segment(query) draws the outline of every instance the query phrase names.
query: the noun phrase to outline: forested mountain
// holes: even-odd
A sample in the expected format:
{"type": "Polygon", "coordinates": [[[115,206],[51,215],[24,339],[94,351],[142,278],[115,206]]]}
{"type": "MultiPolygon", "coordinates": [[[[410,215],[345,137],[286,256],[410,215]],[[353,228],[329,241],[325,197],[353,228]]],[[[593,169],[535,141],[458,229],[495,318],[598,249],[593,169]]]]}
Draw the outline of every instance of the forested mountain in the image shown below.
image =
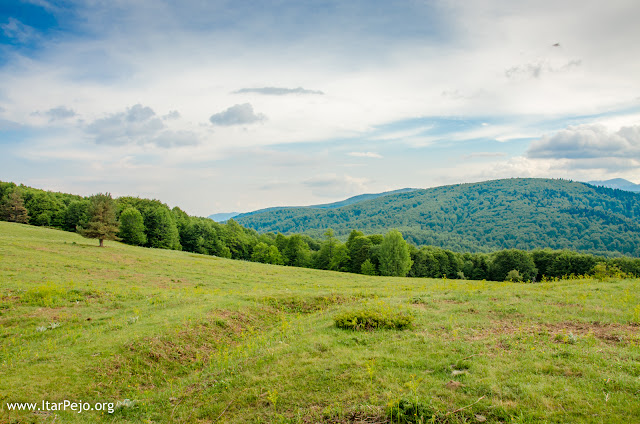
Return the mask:
{"type": "Polygon", "coordinates": [[[600,186],[634,192],[640,192],[640,184],[636,184],[632,182],[625,179],[619,178],[607,180],[601,181],[589,181],[588,184],[596,186],[600,186]]]}
{"type": "Polygon", "coordinates": [[[337,236],[345,237],[353,228],[368,234],[384,232],[391,228],[398,228],[407,240],[417,245],[434,245],[458,251],[480,252],[511,248],[526,249],[544,248],[567,249],[598,254],[640,256],[640,194],[564,180],[542,179],[505,179],[477,183],[453,185],[390,195],[328,210],[301,208],[290,208],[267,211],[237,218],[240,224],[260,232],[305,233],[316,237],[331,227],[337,236]]]}
{"type": "Polygon", "coordinates": [[[303,209],[334,209],[361,202],[361,201],[374,199],[385,196],[390,195],[409,192],[417,190],[413,188],[404,188],[397,190],[379,193],[373,193],[354,196],[344,200],[331,203],[296,207],[273,207],[250,212],[234,215],[234,219],[238,219],[244,217],[262,213],[302,208],[303,209]]]}
{"type": "MultiPolygon", "coordinates": [[[[145,247],[177,250],[257,262],[373,275],[521,281],[535,281],[566,276],[591,275],[601,278],[609,276],[640,276],[640,259],[599,257],[567,250],[548,250],[551,245],[582,238],[594,246],[622,246],[618,251],[600,250],[612,256],[626,248],[637,257],[635,221],[626,216],[637,216],[639,195],[564,181],[538,180],[504,180],[478,184],[453,186],[383,197],[328,211],[339,211],[333,218],[358,214],[362,222],[380,224],[366,217],[374,210],[380,211],[378,218],[398,217],[403,220],[429,218],[442,228],[456,225],[468,233],[449,235],[450,240],[474,243],[473,235],[483,236],[488,240],[519,240],[528,237],[544,248],[528,251],[513,249],[498,250],[489,254],[480,252],[457,252],[432,246],[417,247],[404,241],[405,236],[415,243],[422,230],[406,230],[404,235],[393,229],[382,229],[379,234],[366,234],[353,228],[343,244],[330,228],[314,239],[304,234],[283,235],[271,232],[260,234],[255,230],[241,226],[233,218],[222,224],[209,219],[190,216],[177,207],[171,208],[160,201],[127,196],[114,199],[107,193],[85,197],[47,191],[0,181],[0,220],[79,232],[83,236],[96,239],[101,247],[104,240],[120,240],[125,243],[145,247]],[[534,232],[535,228],[555,232],[547,239],[534,232]],[[479,226],[473,226],[476,215],[479,226]],[[613,235],[618,230],[620,237],[613,235]]],[[[353,219],[353,225],[361,225],[360,219],[353,219]]]]}

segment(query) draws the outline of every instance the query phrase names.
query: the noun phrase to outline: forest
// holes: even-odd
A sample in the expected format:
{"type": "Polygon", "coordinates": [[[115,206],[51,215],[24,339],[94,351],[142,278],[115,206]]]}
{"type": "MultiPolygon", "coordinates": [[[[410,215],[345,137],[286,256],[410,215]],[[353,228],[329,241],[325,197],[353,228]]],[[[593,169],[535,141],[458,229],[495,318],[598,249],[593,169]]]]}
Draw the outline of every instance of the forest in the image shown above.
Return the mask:
{"type": "Polygon", "coordinates": [[[343,241],[354,228],[368,234],[384,232],[389,228],[399,229],[406,239],[417,246],[432,245],[460,252],[490,252],[502,249],[532,250],[543,246],[558,250],[564,249],[604,256],[628,256],[640,257],[640,244],[637,237],[640,232],[640,194],[564,180],[516,178],[438,187],[388,195],[329,210],[306,208],[282,208],[235,217],[240,224],[258,231],[288,234],[303,233],[319,238],[330,227],[343,241]]]}
{"type": "MultiPolygon", "coordinates": [[[[461,279],[534,282],[552,278],[583,275],[608,276],[640,276],[640,259],[629,257],[609,257],[567,250],[552,250],[547,247],[557,244],[552,237],[546,243],[540,240],[535,249],[495,249],[491,252],[460,252],[430,245],[419,245],[410,231],[389,230],[379,234],[366,234],[358,229],[350,230],[345,241],[341,241],[332,229],[325,229],[316,239],[306,234],[259,233],[255,230],[244,227],[232,219],[224,223],[217,223],[210,219],[191,216],[177,207],[171,208],[160,201],[133,197],[120,197],[113,200],[109,194],[99,194],[89,197],[47,191],[7,182],[0,182],[0,218],[4,220],[80,233],[86,237],[120,240],[125,243],[144,247],[178,250],[254,262],[376,275],[461,279]]],[[[604,219],[591,212],[583,215],[595,220],[604,219]]],[[[496,230],[503,233],[509,231],[502,226],[496,230]]],[[[414,193],[404,193],[400,196],[410,196],[414,193]]],[[[451,208],[446,202],[442,207],[451,208]]]]}

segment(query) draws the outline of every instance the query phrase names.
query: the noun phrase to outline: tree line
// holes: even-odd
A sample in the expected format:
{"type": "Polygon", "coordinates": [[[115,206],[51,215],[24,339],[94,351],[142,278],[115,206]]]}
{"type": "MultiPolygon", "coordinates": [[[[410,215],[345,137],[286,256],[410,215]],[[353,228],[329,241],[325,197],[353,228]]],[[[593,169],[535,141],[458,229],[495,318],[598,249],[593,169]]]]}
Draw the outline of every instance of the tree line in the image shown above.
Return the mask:
{"type": "Polygon", "coordinates": [[[333,209],[301,208],[279,208],[240,216],[236,219],[240,224],[261,232],[305,233],[318,238],[328,228],[332,228],[336,235],[344,239],[354,227],[368,234],[382,232],[389,228],[398,228],[406,240],[418,246],[427,245],[437,246],[459,252],[488,252],[505,249],[531,250],[543,246],[558,250],[567,249],[602,256],[626,255],[640,258],[640,244],[637,236],[640,231],[640,194],[562,180],[528,179],[508,179],[433,188],[383,196],[333,209]]]}
{"type": "Polygon", "coordinates": [[[372,275],[399,276],[504,281],[539,281],[545,278],[592,274],[600,272],[640,276],[640,259],[624,257],[611,259],[564,250],[531,250],[508,249],[489,253],[462,253],[432,246],[417,247],[407,242],[399,231],[391,230],[384,234],[366,234],[357,230],[352,230],[345,242],[340,241],[331,229],[326,230],[318,240],[303,234],[284,235],[280,233],[259,234],[254,230],[243,227],[232,219],[224,223],[218,223],[208,218],[190,216],[178,207],[171,208],[160,201],[131,197],[112,198],[108,193],[85,197],[45,191],[11,183],[0,182],[0,219],[78,232],[84,236],[98,239],[101,246],[104,239],[120,240],[127,244],[146,247],[180,250],[221,257],[279,265],[302,267],[372,275]]]}

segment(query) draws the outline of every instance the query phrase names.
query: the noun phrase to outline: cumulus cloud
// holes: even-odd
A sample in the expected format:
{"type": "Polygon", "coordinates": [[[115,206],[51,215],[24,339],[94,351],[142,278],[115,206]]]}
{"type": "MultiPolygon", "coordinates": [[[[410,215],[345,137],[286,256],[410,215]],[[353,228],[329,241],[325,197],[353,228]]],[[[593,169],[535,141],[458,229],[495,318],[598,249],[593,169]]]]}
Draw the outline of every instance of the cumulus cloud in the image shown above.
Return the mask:
{"type": "Polygon", "coordinates": [[[210,117],[210,122],[215,125],[228,126],[250,124],[266,120],[266,116],[260,113],[255,113],[251,104],[249,103],[242,104],[238,104],[231,107],[222,112],[215,114],[210,117]]]}
{"type": "Polygon", "coordinates": [[[370,158],[374,158],[379,159],[383,158],[383,156],[377,153],[373,152],[351,152],[347,154],[350,156],[357,157],[370,158]]]}
{"type": "Polygon", "coordinates": [[[42,114],[49,117],[50,122],[67,119],[76,116],[76,112],[72,109],[68,108],[64,106],[58,106],[47,111],[42,114]]]}
{"type": "Polygon", "coordinates": [[[179,119],[181,116],[179,112],[175,110],[171,111],[167,114],[163,116],[162,115],[162,119],[167,120],[172,120],[179,119]]]}
{"type": "Polygon", "coordinates": [[[624,127],[615,132],[611,132],[604,125],[594,125],[571,126],[552,135],[545,136],[531,144],[527,152],[527,157],[532,158],[567,159],[603,159],[607,158],[634,159],[640,159],[640,125],[624,127]]]}
{"type": "Polygon", "coordinates": [[[303,182],[304,186],[310,189],[313,195],[324,197],[330,197],[334,198],[337,196],[344,195],[361,194],[367,191],[367,185],[370,181],[366,178],[358,178],[347,175],[325,174],[307,180],[303,182]]]}
{"type": "Polygon", "coordinates": [[[86,127],[88,133],[94,136],[96,144],[117,145],[125,145],[135,143],[139,143],[158,135],[165,127],[161,119],[157,117],[154,111],[151,108],[137,104],[123,112],[112,114],[105,118],[98,119],[86,127]]]}
{"type": "Polygon", "coordinates": [[[164,148],[198,144],[198,137],[190,131],[173,131],[168,129],[162,121],[151,108],[140,104],[136,104],[122,112],[109,115],[105,118],[97,119],[86,127],[86,132],[92,136],[96,144],[119,146],[136,144],[140,145],[149,144],[164,148]]]}
{"type": "Polygon", "coordinates": [[[324,95],[323,91],[310,90],[299,87],[292,89],[288,88],[276,87],[263,87],[261,88],[243,88],[235,91],[232,93],[237,94],[252,93],[266,95],[274,95],[279,96],[293,94],[301,94],[305,95],[309,94],[314,95],[324,95]]]}

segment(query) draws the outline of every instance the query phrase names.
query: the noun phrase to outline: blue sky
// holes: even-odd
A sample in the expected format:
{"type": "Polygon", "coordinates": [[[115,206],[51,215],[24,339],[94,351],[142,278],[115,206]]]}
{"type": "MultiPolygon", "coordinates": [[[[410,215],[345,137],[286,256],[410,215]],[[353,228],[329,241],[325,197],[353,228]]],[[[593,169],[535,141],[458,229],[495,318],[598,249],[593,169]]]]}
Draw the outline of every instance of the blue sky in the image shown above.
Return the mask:
{"type": "Polygon", "coordinates": [[[88,195],[99,192],[156,198],[196,215],[257,209],[270,206],[326,203],[362,193],[513,177],[553,177],[586,181],[621,177],[640,183],[640,59],[638,52],[640,4],[636,0],[590,1],[371,1],[95,1],[0,0],[0,179],[47,189],[88,195]]]}

